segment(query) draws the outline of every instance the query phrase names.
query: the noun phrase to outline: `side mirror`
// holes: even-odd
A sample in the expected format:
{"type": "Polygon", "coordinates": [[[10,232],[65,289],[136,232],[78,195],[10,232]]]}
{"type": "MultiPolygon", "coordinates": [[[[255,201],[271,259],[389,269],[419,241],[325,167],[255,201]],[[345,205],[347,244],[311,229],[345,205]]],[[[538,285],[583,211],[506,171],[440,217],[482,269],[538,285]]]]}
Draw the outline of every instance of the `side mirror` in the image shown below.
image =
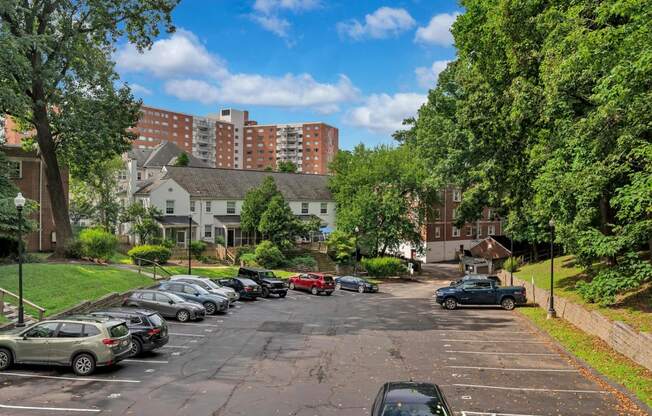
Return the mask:
{"type": "Polygon", "coordinates": [[[27,340],[28,339],[27,335],[23,335],[22,338],[23,340],[27,340]]]}
{"type": "Polygon", "coordinates": [[[200,293],[199,292],[195,292],[195,296],[200,296],[200,293]]]}
{"type": "Polygon", "coordinates": [[[174,302],[173,300],[169,300],[168,302],[171,306],[172,304],[173,306],[174,302]]]}

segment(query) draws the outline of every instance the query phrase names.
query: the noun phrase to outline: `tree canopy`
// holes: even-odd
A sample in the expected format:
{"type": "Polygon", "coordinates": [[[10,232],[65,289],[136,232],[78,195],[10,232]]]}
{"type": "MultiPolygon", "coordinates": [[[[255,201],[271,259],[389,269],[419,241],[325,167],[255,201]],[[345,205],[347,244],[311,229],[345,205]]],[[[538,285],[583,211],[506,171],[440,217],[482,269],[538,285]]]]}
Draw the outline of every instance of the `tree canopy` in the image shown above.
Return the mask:
{"type": "Polygon", "coordinates": [[[281,172],[292,173],[296,173],[298,169],[297,165],[291,161],[278,161],[277,164],[277,171],[281,172]]]}

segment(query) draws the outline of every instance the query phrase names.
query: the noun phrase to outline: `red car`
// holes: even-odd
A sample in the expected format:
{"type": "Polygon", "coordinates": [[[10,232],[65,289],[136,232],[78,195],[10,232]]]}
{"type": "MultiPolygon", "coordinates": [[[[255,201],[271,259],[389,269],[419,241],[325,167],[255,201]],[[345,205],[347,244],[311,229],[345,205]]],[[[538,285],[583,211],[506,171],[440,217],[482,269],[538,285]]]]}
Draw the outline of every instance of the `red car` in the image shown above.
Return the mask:
{"type": "Polygon", "coordinates": [[[303,273],[301,274],[295,275],[289,278],[289,288],[293,290],[298,289],[310,291],[313,295],[317,295],[321,293],[326,293],[326,295],[330,295],[335,289],[335,284],[332,276],[320,273],[303,273]]]}

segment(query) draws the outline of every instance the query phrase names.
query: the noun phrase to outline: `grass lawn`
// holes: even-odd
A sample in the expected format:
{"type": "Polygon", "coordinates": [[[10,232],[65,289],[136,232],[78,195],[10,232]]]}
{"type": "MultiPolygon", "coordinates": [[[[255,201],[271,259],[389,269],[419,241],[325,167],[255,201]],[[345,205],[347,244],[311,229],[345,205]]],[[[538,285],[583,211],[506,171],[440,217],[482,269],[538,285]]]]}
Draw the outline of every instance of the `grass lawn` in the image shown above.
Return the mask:
{"type": "MultiPolygon", "coordinates": [[[[202,267],[192,267],[192,273],[194,274],[212,278],[225,278],[234,277],[237,275],[239,267],[237,266],[206,266],[202,267]]],[[[174,274],[187,274],[187,266],[164,266],[164,269],[174,274]]],[[[280,279],[287,279],[296,273],[283,270],[274,270],[275,275],[280,279]]]]}
{"type": "Polygon", "coordinates": [[[639,399],[652,407],[652,372],[637,364],[608,347],[603,341],[596,337],[589,335],[565,321],[561,319],[551,320],[546,320],[546,311],[537,307],[524,307],[517,310],[528,318],[537,326],[549,334],[573,354],[585,361],[598,372],[636,394],[639,399]]]}
{"type": "MultiPolygon", "coordinates": [[[[74,305],[84,300],[92,300],[112,292],[122,292],[133,288],[152,284],[152,279],[127,270],[121,270],[105,266],[89,265],[55,264],[47,264],[35,263],[23,265],[24,298],[46,309],[46,315],[51,315],[74,305]]],[[[17,265],[0,266],[0,286],[14,293],[18,292],[17,265]]],[[[31,314],[36,312],[27,307],[27,312],[31,314]]],[[[11,298],[9,302],[16,303],[11,298]]]]}
{"type": "Polygon", "coordinates": [[[115,253],[109,260],[110,263],[121,264],[132,264],[131,258],[128,256],[119,252],[115,252],[115,253]]]}
{"type": "MultiPolygon", "coordinates": [[[[585,305],[588,309],[597,310],[611,320],[618,320],[626,323],[639,331],[652,332],[652,283],[648,283],[636,291],[631,292],[620,297],[615,305],[606,307],[595,304],[586,304],[575,288],[576,282],[588,278],[581,268],[574,265],[574,260],[572,256],[563,256],[554,260],[554,281],[555,293],[577,303],[585,305]]],[[[528,282],[534,277],[534,283],[537,287],[548,289],[550,284],[550,260],[524,265],[514,275],[528,282]]]]}

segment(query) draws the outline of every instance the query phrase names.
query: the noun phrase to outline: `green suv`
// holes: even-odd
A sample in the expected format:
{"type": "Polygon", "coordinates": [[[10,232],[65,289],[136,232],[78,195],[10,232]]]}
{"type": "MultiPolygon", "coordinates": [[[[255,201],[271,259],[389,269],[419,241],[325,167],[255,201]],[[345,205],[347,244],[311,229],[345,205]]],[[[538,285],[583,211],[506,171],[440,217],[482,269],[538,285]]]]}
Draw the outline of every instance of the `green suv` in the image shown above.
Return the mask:
{"type": "Polygon", "coordinates": [[[70,366],[77,375],[84,376],[92,374],[97,366],[106,366],[111,365],[125,358],[129,355],[131,344],[131,336],[125,321],[108,318],[85,316],[76,316],[43,321],[35,324],[25,329],[15,330],[9,333],[0,334],[0,371],[7,369],[14,363],[39,364],[48,364],[70,366]]]}

